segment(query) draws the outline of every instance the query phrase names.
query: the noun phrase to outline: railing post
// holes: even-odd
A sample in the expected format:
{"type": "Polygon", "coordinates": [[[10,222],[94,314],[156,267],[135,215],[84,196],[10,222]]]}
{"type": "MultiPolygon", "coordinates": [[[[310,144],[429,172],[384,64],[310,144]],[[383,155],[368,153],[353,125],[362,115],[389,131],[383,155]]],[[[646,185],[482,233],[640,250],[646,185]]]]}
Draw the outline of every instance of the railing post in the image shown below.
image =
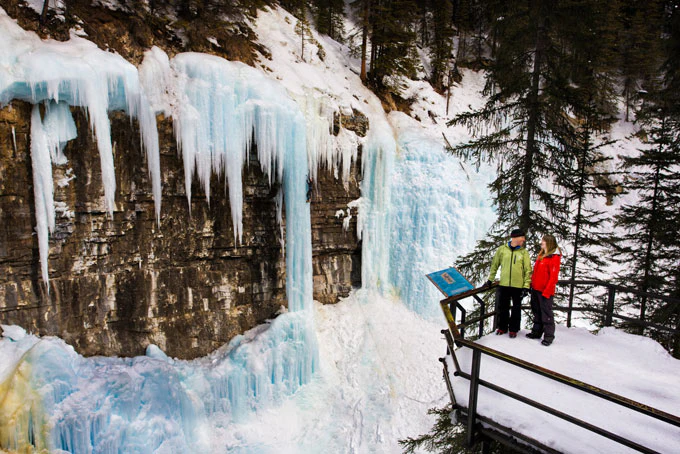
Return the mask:
{"type": "Polygon", "coordinates": [[[468,405],[467,434],[467,446],[472,447],[474,443],[474,430],[476,419],[476,412],[479,384],[479,378],[481,358],[481,351],[476,348],[473,352],[470,376],[470,387],[468,405]]]}
{"type": "Polygon", "coordinates": [[[573,307],[574,288],[575,286],[574,280],[572,279],[570,287],[570,292],[568,302],[567,317],[566,324],[569,329],[571,327],[571,323],[573,307]]]}
{"type": "Polygon", "coordinates": [[[604,326],[608,327],[612,325],[613,316],[614,308],[615,295],[616,291],[614,287],[608,286],[608,296],[606,309],[605,314],[604,326]]]}
{"type": "MultiPolygon", "coordinates": [[[[482,337],[484,333],[484,329],[485,321],[484,317],[486,314],[486,304],[484,300],[475,294],[473,297],[480,305],[480,319],[479,323],[478,334],[480,338],[482,337]]],[[[494,328],[495,330],[495,325],[494,328]]]]}
{"type": "Polygon", "coordinates": [[[455,397],[455,396],[451,382],[450,377],[448,366],[445,358],[439,358],[439,360],[443,365],[443,377],[445,381],[449,395],[452,407],[456,407],[457,403],[455,397]]]}
{"type": "Polygon", "coordinates": [[[465,339],[465,332],[466,326],[465,328],[466,318],[466,311],[463,307],[459,305],[459,306],[461,313],[461,325],[463,325],[460,330],[461,338],[465,339]]]}
{"type": "Polygon", "coordinates": [[[480,319],[478,331],[478,337],[480,338],[483,336],[484,332],[484,318],[482,318],[486,315],[485,312],[485,304],[483,300],[481,300],[480,311],[480,319]]]}

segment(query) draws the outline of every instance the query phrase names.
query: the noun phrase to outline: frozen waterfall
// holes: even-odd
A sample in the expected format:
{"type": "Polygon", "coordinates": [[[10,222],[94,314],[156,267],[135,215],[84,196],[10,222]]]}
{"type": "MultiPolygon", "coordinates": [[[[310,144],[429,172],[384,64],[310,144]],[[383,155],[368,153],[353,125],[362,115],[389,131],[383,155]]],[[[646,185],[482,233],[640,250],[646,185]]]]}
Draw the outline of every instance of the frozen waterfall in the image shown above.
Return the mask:
{"type": "Polygon", "coordinates": [[[442,317],[438,302],[444,296],[424,277],[428,273],[450,267],[458,256],[473,249],[481,233],[486,231],[495,220],[495,213],[490,203],[491,198],[488,187],[490,171],[477,171],[446,152],[442,138],[434,136],[412,119],[401,113],[392,113],[389,120],[395,129],[401,132],[398,138],[399,153],[395,161],[391,189],[389,244],[389,280],[395,285],[401,299],[410,308],[421,315],[433,319],[442,317]]]}
{"type": "Polygon", "coordinates": [[[43,103],[47,106],[45,117],[41,123],[38,110],[33,112],[32,125],[45,131],[32,130],[32,156],[38,161],[39,171],[34,174],[34,185],[40,187],[36,192],[36,215],[43,278],[47,284],[48,231],[55,223],[52,197],[53,189],[51,170],[42,167],[51,166],[50,153],[55,162],[64,163],[64,156],[54,150],[74,137],[70,112],[67,106],[80,107],[85,109],[98,146],[105,197],[103,203],[106,210],[111,216],[115,209],[115,195],[116,185],[110,125],[108,111],[122,110],[139,120],[140,138],[145,151],[154,195],[156,218],[160,220],[161,200],[161,186],[158,135],[155,115],[151,110],[140,82],[137,69],[118,55],[100,50],[95,44],[74,35],[68,42],[41,39],[33,33],[24,31],[0,8],[0,29],[2,33],[0,51],[0,106],[5,106],[13,100],[23,100],[35,105],[43,103]]]}
{"type": "Polygon", "coordinates": [[[155,48],[140,72],[119,56],[99,50],[95,45],[75,36],[67,43],[39,40],[37,36],[23,31],[0,9],[0,28],[11,33],[3,33],[0,63],[11,71],[0,71],[0,105],[19,99],[33,104],[31,140],[38,230],[43,278],[48,282],[48,235],[55,223],[51,163],[64,163],[63,144],[76,136],[70,107],[85,108],[100,151],[107,212],[114,213],[115,178],[108,111],[120,109],[137,118],[152,178],[157,214],[160,218],[160,167],[155,112],[168,108],[173,116],[176,139],[184,157],[188,195],[194,169],[210,198],[208,182],[212,172],[227,176],[236,235],[241,237],[242,171],[251,146],[257,146],[259,164],[272,181],[281,181],[286,215],[286,267],[288,311],[269,323],[235,338],[228,345],[208,357],[193,361],[176,361],[166,357],[159,349],[150,345],[146,358],[83,358],[58,339],[32,337],[16,327],[4,327],[0,392],[5,396],[0,421],[0,445],[15,450],[30,443],[39,449],[75,452],[211,452],[208,433],[216,420],[225,425],[236,421],[260,407],[275,405],[310,380],[318,362],[318,349],[312,314],[311,225],[306,190],[308,168],[306,118],[284,89],[253,68],[209,55],[181,54],[170,60],[155,48]],[[169,107],[161,98],[171,92],[169,107]],[[46,105],[42,119],[38,104],[46,105]],[[151,82],[147,96],[144,84],[151,82]]]}
{"type": "Polygon", "coordinates": [[[63,146],[77,134],[71,110],[85,109],[100,153],[104,188],[103,206],[111,215],[115,210],[115,173],[108,112],[120,110],[137,119],[151,177],[157,220],[161,215],[161,174],[156,113],[172,118],[176,141],[184,163],[186,193],[190,202],[192,178],[196,175],[210,203],[210,177],[217,173],[228,187],[235,239],[241,240],[243,195],[241,173],[253,145],[257,148],[259,165],[271,181],[283,183],[276,204],[285,211],[285,245],[288,312],[243,334],[208,356],[191,361],[173,360],[153,345],[139,358],[84,358],[58,338],[32,336],[19,327],[4,327],[0,348],[0,396],[4,396],[0,422],[0,446],[15,451],[29,444],[53,452],[229,452],[230,446],[213,446],[215,438],[241,446],[225,429],[287,402],[287,398],[312,380],[319,367],[319,349],[313,315],[310,205],[305,202],[308,176],[315,181],[318,168],[329,168],[346,183],[360,144],[362,148],[362,196],[347,207],[355,209],[362,246],[362,282],[367,292],[397,293],[412,310],[426,316],[432,300],[425,273],[451,264],[451,249],[469,247],[484,226],[490,209],[483,204],[484,192],[482,179],[465,174],[459,163],[446,157],[441,144],[402,118],[386,118],[379,101],[366,90],[359,92],[355,103],[341,107],[323,89],[304,87],[292,95],[262,71],[206,54],[186,53],[170,57],[158,48],[149,49],[139,70],[114,53],[104,52],[76,35],[67,42],[45,41],[19,28],[0,8],[0,60],[0,106],[19,98],[32,104],[31,138],[37,225],[43,279],[48,282],[49,233],[55,228],[52,165],[64,163],[63,146]],[[334,121],[354,109],[363,110],[371,125],[364,139],[342,128],[333,135],[334,121]]]}

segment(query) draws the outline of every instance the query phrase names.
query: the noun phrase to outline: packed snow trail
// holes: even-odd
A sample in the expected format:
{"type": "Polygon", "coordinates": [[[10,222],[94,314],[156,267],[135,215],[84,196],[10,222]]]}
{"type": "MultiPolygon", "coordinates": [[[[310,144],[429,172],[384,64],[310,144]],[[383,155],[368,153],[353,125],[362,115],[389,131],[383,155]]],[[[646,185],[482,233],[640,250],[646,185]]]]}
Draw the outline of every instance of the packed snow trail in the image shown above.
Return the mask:
{"type": "MultiPolygon", "coordinates": [[[[645,337],[629,334],[614,328],[603,328],[595,335],[583,328],[567,328],[558,324],[554,343],[549,347],[542,346],[539,341],[526,338],[523,330],[515,340],[505,336],[488,335],[478,340],[480,344],[674,415],[680,417],[680,362],[669,355],[657,342],[645,337]]],[[[493,358],[482,355],[480,378],[662,453],[676,452],[680,442],[680,428],[671,425],[493,358]]],[[[622,445],[484,387],[480,386],[476,412],[504,426],[526,435],[560,452],[575,453],[611,453],[638,452],[622,445]]],[[[453,375],[454,366],[450,364],[451,378],[456,399],[461,406],[468,407],[469,381],[453,375]]],[[[471,349],[463,347],[455,351],[462,371],[470,372],[472,353],[471,349]]]]}

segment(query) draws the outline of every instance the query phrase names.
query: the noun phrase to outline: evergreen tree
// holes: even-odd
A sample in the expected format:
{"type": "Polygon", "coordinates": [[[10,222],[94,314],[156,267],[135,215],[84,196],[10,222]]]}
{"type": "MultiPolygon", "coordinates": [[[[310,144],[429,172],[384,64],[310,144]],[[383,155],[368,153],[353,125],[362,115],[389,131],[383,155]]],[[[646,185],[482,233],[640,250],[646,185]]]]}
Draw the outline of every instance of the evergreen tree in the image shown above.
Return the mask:
{"type": "Polygon", "coordinates": [[[371,19],[371,50],[370,67],[368,76],[373,85],[378,89],[387,88],[398,92],[398,88],[394,82],[400,77],[414,77],[416,65],[415,44],[416,38],[414,22],[417,18],[412,13],[417,10],[415,0],[377,0],[373,5],[371,19]]]}
{"type": "MultiPolygon", "coordinates": [[[[430,433],[421,435],[415,438],[410,437],[399,441],[404,450],[404,454],[411,454],[420,451],[424,449],[430,452],[468,454],[473,454],[480,451],[480,446],[478,445],[471,447],[467,446],[467,437],[463,423],[455,420],[452,416],[452,405],[448,405],[440,409],[435,408],[428,410],[428,414],[436,416],[436,421],[430,433]]],[[[490,444],[489,451],[482,451],[491,454],[500,454],[512,452],[509,448],[495,441],[490,440],[490,444]]]]}
{"type": "Polygon", "coordinates": [[[299,17],[297,18],[297,22],[295,27],[295,31],[298,36],[300,40],[301,50],[301,57],[302,61],[306,61],[305,58],[305,43],[313,39],[311,33],[309,21],[307,20],[306,8],[303,2],[301,9],[299,17]]]}
{"type": "Polygon", "coordinates": [[[483,32],[489,30],[490,26],[489,17],[495,17],[495,13],[499,10],[497,4],[499,0],[453,0],[452,5],[452,20],[454,28],[459,38],[456,58],[458,62],[469,64],[475,62],[480,65],[482,58],[482,54],[481,50],[484,46],[483,40],[484,36],[483,32]]]}
{"type": "MultiPolygon", "coordinates": [[[[597,178],[609,179],[607,173],[597,169],[605,162],[611,160],[597,152],[599,148],[612,144],[608,140],[598,144],[594,143],[592,120],[594,113],[585,115],[582,125],[575,132],[574,150],[575,161],[571,169],[565,169],[561,179],[567,195],[566,200],[573,213],[570,233],[567,238],[572,246],[571,251],[567,251],[566,261],[562,265],[562,278],[567,278],[573,282],[569,286],[568,307],[572,309],[575,297],[587,304],[588,298],[583,298],[588,292],[583,290],[576,296],[574,281],[580,278],[590,278],[594,269],[600,269],[606,264],[603,252],[607,243],[607,237],[602,227],[608,223],[605,213],[588,203],[592,197],[603,196],[603,189],[592,183],[597,178]]],[[[571,326],[571,310],[567,316],[567,326],[571,326]]]]}
{"type": "Polygon", "coordinates": [[[662,50],[660,46],[660,31],[663,27],[664,0],[650,0],[646,2],[641,2],[633,0],[619,0],[619,33],[618,42],[619,68],[622,80],[622,94],[626,105],[625,120],[629,120],[630,112],[634,107],[639,98],[640,93],[644,91],[658,69],[662,50]]]}
{"type": "Polygon", "coordinates": [[[360,58],[361,62],[360,67],[360,77],[364,84],[367,80],[368,73],[367,69],[369,37],[372,11],[372,0],[355,0],[350,3],[350,5],[354,10],[359,22],[361,29],[361,41],[360,58]]]}
{"type": "MultiPolygon", "coordinates": [[[[450,150],[454,154],[480,164],[484,161],[497,163],[497,177],[491,184],[498,216],[486,239],[479,242],[473,252],[459,259],[457,264],[472,280],[479,281],[483,280],[495,248],[499,246],[513,227],[541,229],[536,222],[541,215],[529,207],[533,193],[545,192],[538,185],[539,176],[534,164],[534,158],[545,164],[552,163],[551,154],[559,159],[559,154],[551,152],[552,144],[548,141],[541,141],[544,132],[549,135],[548,131],[543,128],[547,104],[542,87],[548,67],[546,63],[547,37],[546,19],[549,12],[543,1],[539,7],[531,8],[525,4],[513,6],[512,11],[501,6],[494,15],[505,18],[495,26],[499,36],[497,59],[492,62],[487,78],[486,93],[490,96],[483,109],[462,114],[453,119],[449,125],[462,124],[470,129],[474,137],[472,141],[455,147],[450,150]]],[[[543,197],[550,205],[553,198],[543,197]]],[[[552,174],[555,170],[548,168],[548,172],[552,174]]]]}
{"type": "Polygon", "coordinates": [[[414,77],[416,66],[415,44],[416,40],[415,25],[419,17],[412,12],[417,11],[416,1],[412,0],[356,0],[350,4],[354,10],[362,29],[361,64],[361,78],[380,91],[387,89],[397,93],[399,89],[396,83],[400,77],[414,77]]]}
{"type": "Polygon", "coordinates": [[[319,32],[327,35],[331,38],[340,42],[344,42],[344,30],[345,4],[344,0],[315,0],[313,4],[316,27],[319,32]]]}
{"type": "MultiPolygon", "coordinates": [[[[673,7],[665,10],[669,12],[668,22],[667,59],[662,69],[663,76],[655,89],[650,92],[637,116],[647,133],[649,146],[639,150],[638,155],[624,159],[623,166],[630,174],[627,190],[637,192],[638,200],[633,204],[625,205],[616,217],[616,225],[624,232],[616,243],[615,260],[627,266],[620,276],[623,282],[644,292],[654,292],[677,296],[680,292],[678,277],[680,265],[680,216],[677,211],[680,204],[680,27],[680,11],[676,2],[669,2],[673,7]]],[[[680,326],[680,305],[639,297],[632,303],[639,309],[641,318],[676,327],[680,326]]],[[[652,335],[668,346],[676,357],[680,357],[680,336],[664,340],[662,335],[652,332],[652,335]]]]}
{"type": "MultiPolygon", "coordinates": [[[[563,266],[562,276],[574,280],[581,277],[591,277],[594,269],[600,269],[605,263],[602,252],[606,238],[602,228],[606,221],[604,214],[589,201],[594,197],[604,196],[603,189],[593,184],[596,178],[600,181],[608,179],[601,165],[608,160],[599,153],[599,149],[612,143],[607,140],[600,140],[597,134],[608,130],[616,115],[616,90],[614,81],[615,65],[616,20],[609,6],[596,1],[584,0],[564,0],[565,13],[561,20],[564,30],[560,40],[566,55],[562,60],[568,71],[560,73],[554,84],[556,97],[561,97],[568,109],[561,114],[569,121],[556,136],[566,153],[572,157],[567,168],[561,169],[557,175],[557,183],[564,191],[566,210],[571,213],[569,231],[565,239],[572,247],[563,266]]],[[[569,288],[568,306],[572,308],[575,292],[573,281],[569,288]]],[[[569,327],[571,320],[571,312],[566,320],[569,327]]]]}
{"type": "Polygon", "coordinates": [[[583,20],[575,12],[576,6],[590,7],[589,12],[600,14],[595,20],[605,21],[604,10],[595,8],[596,0],[565,1],[540,1],[510,5],[499,1],[488,14],[495,19],[490,35],[495,37],[495,58],[490,65],[486,88],[488,100],[483,108],[460,115],[450,123],[465,125],[473,132],[474,140],[452,148],[450,152],[479,164],[484,161],[497,164],[498,175],[491,185],[498,216],[487,238],[479,243],[473,252],[459,259],[458,264],[471,278],[479,281],[483,279],[494,249],[500,245],[514,226],[529,231],[529,245],[537,245],[539,233],[553,233],[559,238],[569,238],[571,221],[570,205],[574,200],[568,186],[579,168],[578,159],[579,150],[588,150],[588,160],[593,150],[588,134],[580,136],[581,114],[598,106],[597,112],[608,112],[612,90],[606,87],[612,80],[598,74],[606,72],[605,57],[593,62],[594,53],[587,44],[604,38],[605,29],[583,20]]]}
{"type": "Polygon", "coordinates": [[[454,31],[452,19],[453,19],[453,4],[451,0],[433,0],[430,2],[432,9],[433,27],[433,39],[430,45],[431,70],[430,81],[433,86],[436,90],[442,91],[451,84],[451,75],[453,60],[453,41],[454,31]]]}

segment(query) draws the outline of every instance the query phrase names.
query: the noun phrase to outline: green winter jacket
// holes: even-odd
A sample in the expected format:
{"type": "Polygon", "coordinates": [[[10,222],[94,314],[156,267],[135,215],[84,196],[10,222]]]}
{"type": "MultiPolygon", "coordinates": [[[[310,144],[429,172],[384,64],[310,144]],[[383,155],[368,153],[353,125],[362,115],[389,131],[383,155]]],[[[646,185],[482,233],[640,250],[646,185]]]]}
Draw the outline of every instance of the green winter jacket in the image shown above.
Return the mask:
{"type": "Polygon", "coordinates": [[[492,261],[489,277],[488,281],[494,281],[499,267],[501,268],[500,286],[530,289],[532,269],[529,254],[525,247],[517,249],[512,249],[507,243],[498,248],[492,261]]]}

